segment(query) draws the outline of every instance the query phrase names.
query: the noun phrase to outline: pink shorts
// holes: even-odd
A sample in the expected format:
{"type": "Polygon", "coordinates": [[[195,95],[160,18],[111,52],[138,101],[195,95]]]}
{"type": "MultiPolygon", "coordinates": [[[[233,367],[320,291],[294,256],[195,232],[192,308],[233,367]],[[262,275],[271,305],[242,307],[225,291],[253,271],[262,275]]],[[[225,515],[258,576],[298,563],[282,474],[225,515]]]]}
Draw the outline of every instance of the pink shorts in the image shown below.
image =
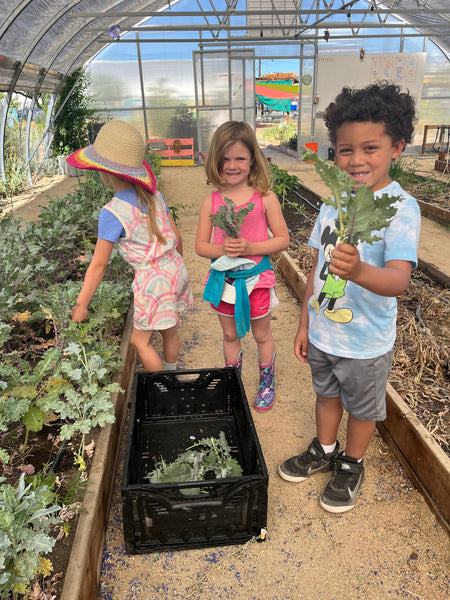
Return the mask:
{"type": "MultiPolygon", "coordinates": [[[[257,319],[265,316],[272,310],[270,288],[257,288],[252,291],[249,296],[250,304],[250,319],[257,319]]],[[[211,303],[211,305],[214,311],[224,316],[234,316],[234,304],[221,301],[216,309],[211,303]]]]}

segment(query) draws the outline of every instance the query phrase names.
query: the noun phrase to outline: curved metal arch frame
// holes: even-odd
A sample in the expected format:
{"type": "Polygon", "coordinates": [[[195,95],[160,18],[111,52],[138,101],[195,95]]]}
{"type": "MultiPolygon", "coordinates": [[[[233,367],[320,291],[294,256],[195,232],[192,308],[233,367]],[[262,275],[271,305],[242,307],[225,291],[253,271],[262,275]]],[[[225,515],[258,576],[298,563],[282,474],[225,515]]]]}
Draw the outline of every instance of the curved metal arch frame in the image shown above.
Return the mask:
{"type": "MultiPolygon", "coordinates": [[[[0,123],[0,167],[2,179],[5,175],[4,158],[4,140],[8,111],[12,96],[29,58],[40,42],[58,21],[77,6],[82,4],[84,0],[73,0],[60,8],[32,40],[23,56],[18,61],[18,67],[14,73],[8,90],[0,123]]],[[[82,23],[71,31],[71,36],[56,48],[45,66],[41,67],[35,82],[35,86],[32,98],[32,107],[52,66],[63,53],[63,51],[73,39],[88,28],[97,20],[114,16],[114,10],[123,5],[140,5],[144,4],[148,7],[161,7],[161,3],[156,0],[146,3],[132,0],[128,3],[123,0],[111,0],[108,5],[106,13],[77,13],[72,16],[84,19],[82,23]]],[[[408,0],[398,0],[390,5],[382,0],[367,0],[366,16],[371,8],[377,14],[382,28],[390,15],[400,19],[399,26],[411,28],[421,32],[426,40],[428,34],[418,27],[419,23],[405,22],[404,15],[412,12],[408,0]]],[[[302,1],[295,3],[296,9],[295,14],[299,16],[301,21],[299,34],[312,28],[326,27],[326,18],[319,18],[319,14],[324,12],[327,4],[330,15],[333,11],[337,13],[337,8],[333,9],[334,0],[323,1],[323,9],[318,1],[312,10],[302,10],[302,1]],[[315,22],[307,24],[308,19],[303,21],[301,17],[303,13],[316,14],[315,22]]],[[[99,46],[90,58],[91,60],[106,46],[113,42],[107,39],[102,44],[102,33],[93,29],[92,39],[84,41],[82,50],[73,58],[68,66],[64,65],[64,70],[57,72],[62,78],[54,93],[59,93],[64,81],[73,69],[78,68],[80,59],[98,44],[99,46]]],[[[227,0],[226,11],[216,11],[212,4],[213,11],[204,9],[198,0],[199,12],[190,14],[201,14],[208,24],[207,14],[213,14],[219,22],[213,26],[217,31],[224,30],[231,17],[236,12],[237,0],[227,0]],[[219,14],[223,14],[223,18],[219,20],[219,14]]],[[[0,39],[14,22],[34,0],[22,0],[17,6],[13,8],[0,27],[0,39]]],[[[116,11],[115,19],[118,24],[129,23],[134,20],[141,23],[151,11],[122,12],[116,11]]],[[[440,13],[440,4],[439,0],[430,7],[417,1],[417,11],[426,13],[427,9],[445,23],[449,22],[449,17],[440,13]]],[[[288,11],[277,11],[276,3],[272,0],[263,0],[259,3],[260,8],[265,4],[270,7],[274,15],[278,18],[278,13],[287,15],[288,11]]],[[[351,10],[356,0],[342,0],[341,10],[351,10]]],[[[450,60],[448,50],[442,47],[436,39],[431,38],[437,47],[441,49],[448,60],[450,60]]],[[[26,140],[28,141],[31,123],[27,118],[26,140]]],[[[358,24],[350,22],[350,15],[347,15],[349,19],[349,28],[355,34],[354,27],[358,24]]],[[[242,12],[246,14],[251,14],[252,4],[250,0],[247,6],[251,9],[242,12]]],[[[155,11],[152,16],[160,15],[162,11],[155,11]]],[[[280,45],[289,37],[280,38],[280,45]]],[[[34,153],[27,159],[27,168],[34,153]]],[[[282,21],[278,19],[279,28],[283,28],[282,21]]],[[[354,13],[362,13],[364,9],[357,9],[354,13]]],[[[425,26],[432,27],[433,22],[427,22],[425,26]]],[[[46,126],[47,131],[51,126],[51,121],[46,126]]],[[[26,148],[26,154],[29,155],[28,142],[26,148]]],[[[231,36],[227,39],[233,40],[231,36]]]]}
{"type": "MultiPolygon", "coordinates": [[[[46,33],[54,26],[57,21],[76,5],[80,3],[80,0],[74,0],[62,10],[55,14],[53,18],[48,22],[46,28],[39,33],[43,34],[35,37],[26,54],[20,58],[20,68],[15,73],[6,96],[0,123],[0,173],[3,180],[5,177],[4,142],[8,112],[11,100],[17,83],[29,57],[46,33]]],[[[45,69],[41,69],[41,72],[37,80],[31,104],[31,112],[35,104],[35,100],[45,79],[53,64],[61,54],[63,49],[87,27],[97,18],[93,17],[85,21],[77,28],[72,30],[72,34],[68,40],[66,39],[53,53],[45,69]]],[[[27,174],[29,183],[32,182],[30,167],[30,162],[38,148],[49,132],[55,118],[50,114],[50,118],[43,136],[36,147],[30,155],[29,148],[29,138],[31,123],[31,119],[27,119],[25,150],[26,164],[27,174]]],[[[62,75],[60,84],[55,91],[55,96],[57,96],[66,78],[81,56],[88,51],[88,48],[96,43],[102,34],[97,34],[82,50],[75,58],[62,75]]],[[[32,0],[26,0],[16,12],[20,14],[32,0]]],[[[107,44],[105,43],[96,51],[91,59],[101,51],[107,44]]],[[[8,26],[2,31],[2,35],[8,29],[12,22],[9,20],[8,26]]],[[[119,4],[122,0],[117,0],[115,5],[119,4]]],[[[120,21],[125,20],[125,16],[120,21]]]]}

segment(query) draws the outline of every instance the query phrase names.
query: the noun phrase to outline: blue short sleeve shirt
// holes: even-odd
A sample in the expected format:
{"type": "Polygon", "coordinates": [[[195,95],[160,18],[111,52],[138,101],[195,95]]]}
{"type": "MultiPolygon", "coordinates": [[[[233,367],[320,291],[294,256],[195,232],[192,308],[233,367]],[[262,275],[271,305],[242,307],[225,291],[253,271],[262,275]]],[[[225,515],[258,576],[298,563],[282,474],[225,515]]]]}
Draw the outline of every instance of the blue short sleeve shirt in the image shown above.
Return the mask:
{"type": "MultiPolygon", "coordinates": [[[[99,213],[98,230],[98,238],[116,243],[120,238],[125,236],[125,231],[119,220],[107,209],[103,208],[99,213]]],[[[136,207],[139,206],[137,194],[136,190],[133,188],[122,190],[115,194],[116,197],[131,204],[136,207]]],[[[168,215],[170,211],[162,194],[160,195],[166,207],[167,213],[168,215]]],[[[142,207],[142,211],[146,212],[145,207],[142,207]]]]}

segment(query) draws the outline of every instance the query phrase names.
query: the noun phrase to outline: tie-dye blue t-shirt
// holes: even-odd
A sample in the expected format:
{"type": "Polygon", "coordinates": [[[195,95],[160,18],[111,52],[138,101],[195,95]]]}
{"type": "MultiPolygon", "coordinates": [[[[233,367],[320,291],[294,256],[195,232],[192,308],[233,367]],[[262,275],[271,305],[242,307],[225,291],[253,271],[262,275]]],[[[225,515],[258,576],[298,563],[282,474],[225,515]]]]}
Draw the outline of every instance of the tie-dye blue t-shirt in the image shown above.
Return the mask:
{"type": "MultiPolygon", "coordinates": [[[[336,208],[323,204],[308,243],[318,251],[318,263],[314,277],[314,294],[308,301],[309,323],[309,341],[323,351],[341,357],[366,359],[380,356],[391,350],[395,342],[397,307],[396,298],[377,295],[350,281],[343,280],[328,271],[330,253],[337,243],[337,237],[334,232],[338,215],[336,208]]],[[[374,232],[382,239],[371,245],[365,242],[357,245],[361,261],[377,267],[384,267],[387,261],[402,260],[412,262],[412,268],[417,268],[417,252],[420,230],[420,210],[415,199],[402,189],[398,183],[394,181],[374,194],[378,196],[386,193],[392,196],[401,196],[404,200],[396,202],[397,212],[387,228],[374,232]]]]}

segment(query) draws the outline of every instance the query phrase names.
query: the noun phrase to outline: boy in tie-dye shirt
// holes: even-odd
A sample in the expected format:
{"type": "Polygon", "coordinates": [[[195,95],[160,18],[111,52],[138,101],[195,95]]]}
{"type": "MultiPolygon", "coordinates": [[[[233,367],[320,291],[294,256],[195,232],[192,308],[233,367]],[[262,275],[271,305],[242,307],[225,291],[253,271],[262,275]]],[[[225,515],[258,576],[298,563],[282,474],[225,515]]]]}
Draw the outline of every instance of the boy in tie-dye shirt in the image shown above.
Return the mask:
{"type": "Polygon", "coordinates": [[[291,482],[302,482],[315,472],[334,471],[320,499],[321,508],[336,513],[347,511],[354,507],[364,476],[363,456],[373,435],[376,422],[386,419],[386,387],[391,367],[396,332],[397,296],[403,293],[408,286],[411,270],[417,266],[417,250],[420,228],[420,212],[417,202],[389,177],[391,162],[398,157],[413,137],[415,113],[414,99],[395,84],[381,82],[362,89],[344,88],[326,110],[324,116],[330,139],[335,149],[335,164],[355,180],[355,185],[367,184],[375,196],[385,194],[402,199],[395,202],[397,211],[389,226],[375,232],[382,239],[371,244],[360,242],[356,245],[338,242],[336,231],[339,221],[337,208],[323,204],[308,243],[317,251],[307,283],[299,326],[293,347],[298,360],[310,363],[313,386],[316,393],[316,436],[304,452],[285,461],[279,467],[280,477],[291,482]],[[348,414],[345,449],[340,451],[337,435],[344,409],[348,414]]]}

